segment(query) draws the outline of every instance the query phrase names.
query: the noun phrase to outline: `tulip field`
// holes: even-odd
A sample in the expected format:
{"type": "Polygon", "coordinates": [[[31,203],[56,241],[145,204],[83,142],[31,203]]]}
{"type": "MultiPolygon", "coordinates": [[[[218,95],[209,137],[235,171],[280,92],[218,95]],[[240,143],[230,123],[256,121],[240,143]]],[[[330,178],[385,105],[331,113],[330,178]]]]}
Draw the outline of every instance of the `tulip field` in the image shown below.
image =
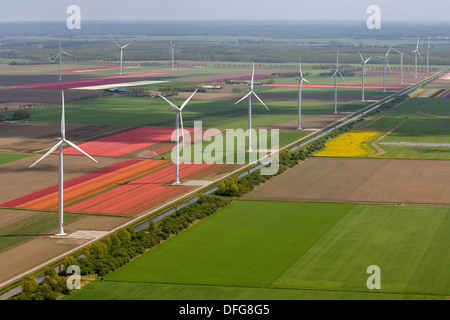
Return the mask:
{"type": "MultiPolygon", "coordinates": [[[[173,196],[188,190],[190,187],[174,186],[163,186],[172,182],[175,174],[175,165],[168,161],[156,160],[129,160],[113,166],[93,172],[65,182],[64,187],[64,199],[65,211],[122,215],[130,215],[138,213],[173,196]]],[[[0,204],[3,207],[21,208],[41,210],[58,210],[58,184],[31,194],[0,204]]],[[[196,175],[201,171],[206,174],[217,169],[217,166],[212,166],[205,164],[182,164],[180,178],[196,175]]]]}
{"type": "MultiPolygon", "coordinates": [[[[170,141],[175,128],[165,127],[138,127],[129,130],[86,142],[79,145],[84,151],[93,156],[108,156],[112,157],[121,156],[128,153],[166,141],[170,141]]],[[[81,155],[81,153],[72,147],[64,148],[64,154],[81,155]]],[[[185,134],[192,133],[195,129],[184,129],[185,134]]],[[[56,154],[59,151],[55,151],[56,154]]]]}

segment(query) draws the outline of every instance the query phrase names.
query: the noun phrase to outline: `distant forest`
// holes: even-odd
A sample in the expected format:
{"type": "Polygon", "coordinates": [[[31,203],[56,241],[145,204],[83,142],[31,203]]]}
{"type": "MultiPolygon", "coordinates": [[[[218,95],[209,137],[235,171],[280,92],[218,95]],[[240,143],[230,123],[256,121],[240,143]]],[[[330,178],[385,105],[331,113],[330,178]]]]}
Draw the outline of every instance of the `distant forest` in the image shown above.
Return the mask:
{"type": "MultiPolygon", "coordinates": [[[[397,22],[384,22],[381,30],[368,30],[364,21],[302,21],[182,21],[116,22],[87,21],[82,23],[82,30],[68,30],[63,22],[17,22],[0,23],[0,58],[14,63],[51,63],[58,51],[59,40],[64,50],[74,55],[76,61],[118,61],[118,53],[112,40],[134,42],[126,51],[126,61],[169,61],[170,53],[169,39],[175,39],[176,60],[247,62],[253,60],[257,62],[276,63],[296,62],[300,53],[304,62],[329,63],[336,59],[336,50],[339,49],[342,63],[356,63],[355,54],[359,49],[363,54],[378,55],[384,54],[393,42],[398,49],[405,48],[405,64],[413,64],[413,56],[409,54],[412,42],[420,36],[423,57],[428,36],[433,40],[433,54],[430,60],[431,65],[449,64],[450,32],[450,22],[417,23],[397,22]],[[373,40],[372,44],[367,44],[368,39],[373,40]]],[[[398,63],[399,59],[398,55],[392,55],[392,63],[398,63]]]]}

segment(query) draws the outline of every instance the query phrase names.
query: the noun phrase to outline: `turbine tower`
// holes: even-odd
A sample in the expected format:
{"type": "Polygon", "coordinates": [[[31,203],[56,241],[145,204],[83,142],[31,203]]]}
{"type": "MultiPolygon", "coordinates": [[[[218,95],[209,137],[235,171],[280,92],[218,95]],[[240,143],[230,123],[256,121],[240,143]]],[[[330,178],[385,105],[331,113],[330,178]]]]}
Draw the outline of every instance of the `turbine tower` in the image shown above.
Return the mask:
{"type": "Polygon", "coordinates": [[[65,134],[65,116],[64,97],[64,93],[62,90],[62,107],[61,130],[61,137],[54,139],[59,142],[37,161],[29,167],[31,168],[59,148],[59,211],[59,224],[57,236],[62,236],[66,235],[63,228],[64,224],[63,215],[64,202],[63,201],[63,193],[64,185],[63,178],[63,144],[66,143],[82,153],[97,163],[97,161],[80,148],[70,141],[66,139],[65,134]]]}
{"type": "Polygon", "coordinates": [[[390,47],[385,56],[376,56],[379,58],[383,59],[383,89],[384,87],[383,91],[386,92],[386,64],[389,68],[390,72],[392,72],[390,66],[390,65],[388,61],[388,56],[392,48],[390,47]]]}
{"type": "Polygon", "coordinates": [[[419,36],[417,43],[416,49],[410,53],[414,53],[415,55],[415,78],[417,79],[418,77],[417,72],[418,56],[420,57],[423,62],[423,59],[421,55],[420,56],[419,47],[420,38],[419,36]]]}
{"type": "Polygon", "coordinates": [[[403,86],[404,82],[404,69],[403,65],[404,57],[404,53],[399,51],[400,50],[394,49],[392,49],[401,55],[400,59],[401,67],[401,83],[403,86]]]}
{"type": "Polygon", "coordinates": [[[335,99],[334,104],[334,114],[337,114],[337,78],[338,74],[341,76],[344,81],[345,81],[345,79],[339,70],[339,62],[338,64],[339,58],[338,60],[339,56],[337,52],[337,58],[336,69],[331,79],[334,78],[335,99]]]}
{"type": "Polygon", "coordinates": [[[303,81],[305,81],[309,83],[309,81],[303,77],[301,62],[301,57],[299,57],[300,75],[300,77],[295,79],[299,81],[298,104],[298,128],[296,129],[300,130],[302,129],[301,122],[301,115],[302,97],[302,87],[303,81]]]}
{"type": "Polygon", "coordinates": [[[116,45],[120,48],[120,76],[124,75],[123,74],[122,70],[123,56],[123,49],[124,49],[130,45],[132,43],[129,43],[123,46],[121,46],[114,40],[113,40],[116,45]]]}
{"type": "Polygon", "coordinates": [[[267,110],[269,110],[267,106],[264,103],[258,96],[254,91],[254,61],[253,64],[252,74],[251,83],[251,90],[241,99],[234,104],[235,105],[249,97],[248,117],[248,127],[249,125],[248,134],[248,151],[250,152],[252,151],[251,134],[252,124],[251,126],[252,104],[252,95],[254,95],[263,105],[267,110]]]}
{"type": "Polygon", "coordinates": [[[59,41],[59,52],[57,56],[56,56],[54,60],[55,62],[58,58],[59,60],[59,81],[63,80],[62,79],[62,56],[63,54],[69,56],[74,56],[66,52],[61,49],[61,45],[59,41]]]}
{"type": "MultiPolygon", "coordinates": [[[[175,174],[175,184],[179,184],[180,183],[179,174],[179,142],[180,138],[179,129],[179,125],[180,121],[181,123],[182,136],[184,137],[184,129],[182,117],[182,111],[187,104],[191,99],[197,91],[199,89],[196,89],[190,97],[179,107],[178,107],[163,96],[159,95],[162,98],[172,107],[171,111],[176,112],[176,137],[177,135],[176,142],[176,159],[175,163],[176,167],[175,174]]],[[[183,140],[184,143],[184,138],[183,140]]]]}
{"type": "Polygon", "coordinates": [[[358,52],[361,58],[362,68],[362,101],[365,101],[365,67],[368,62],[372,57],[370,57],[366,60],[364,60],[364,59],[359,51],[358,52]]]}
{"type": "Polygon", "coordinates": [[[171,45],[171,59],[172,67],[172,71],[174,71],[174,52],[175,48],[174,50],[175,44],[174,46],[173,40],[170,41],[171,45]]]}

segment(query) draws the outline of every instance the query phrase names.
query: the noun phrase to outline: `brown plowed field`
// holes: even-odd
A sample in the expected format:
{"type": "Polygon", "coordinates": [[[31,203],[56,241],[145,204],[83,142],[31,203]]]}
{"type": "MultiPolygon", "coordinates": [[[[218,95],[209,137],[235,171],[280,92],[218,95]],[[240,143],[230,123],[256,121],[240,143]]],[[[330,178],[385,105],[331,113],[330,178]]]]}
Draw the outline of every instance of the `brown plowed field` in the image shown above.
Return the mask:
{"type": "Polygon", "coordinates": [[[450,205],[450,161],[442,160],[416,160],[382,159],[336,158],[311,158],[269,182],[256,189],[244,197],[245,199],[258,200],[312,201],[325,202],[356,202],[379,203],[426,204],[450,205]]]}
{"type": "MultiPolygon", "coordinates": [[[[60,123],[27,123],[23,122],[10,124],[0,123],[0,152],[32,153],[46,149],[50,149],[55,143],[53,139],[60,136],[60,123]]],[[[67,124],[66,124],[66,136],[70,141],[75,142],[91,138],[95,136],[102,135],[125,128],[119,126],[103,125],[67,124]]]]}
{"type": "MultiPolygon", "coordinates": [[[[326,127],[349,116],[349,113],[341,113],[335,114],[332,112],[324,114],[302,118],[302,128],[307,130],[310,129],[321,129],[326,127]]],[[[272,125],[270,126],[265,126],[257,129],[278,129],[282,131],[287,131],[292,130],[297,131],[298,124],[298,120],[289,121],[272,125]]]]}

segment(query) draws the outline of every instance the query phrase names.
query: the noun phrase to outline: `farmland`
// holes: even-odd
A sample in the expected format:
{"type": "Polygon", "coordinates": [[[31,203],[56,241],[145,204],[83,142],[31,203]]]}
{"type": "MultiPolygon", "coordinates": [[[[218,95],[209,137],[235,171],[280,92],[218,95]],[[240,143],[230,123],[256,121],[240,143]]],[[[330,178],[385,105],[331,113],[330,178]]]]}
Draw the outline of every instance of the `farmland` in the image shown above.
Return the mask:
{"type": "Polygon", "coordinates": [[[447,182],[449,178],[448,161],[436,160],[371,159],[348,158],[314,157],[305,161],[300,165],[290,170],[288,174],[281,175],[243,197],[247,199],[258,200],[280,200],[351,202],[378,203],[422,204],[433,204],[450,205],[450,200],[448,196],[450,190],[447,182]],[[292,186],[292,181],[296,181],[294,189],[292,186]]]}
{"type": "MultiPolygon", "coordinates": [[[[447,43],[436,36],[428,73],[422,62],[415,78],[411,53],[405,56],[404,84],[400,81],[399,54],[390,55],[391,71],[386,75],[387,91],[383,91],[383,67],[380,60],[368,63],[365,81],[365,101],[361,101],[361,67],[358,50],[365,56],[385,54],[391,44],[406,52],[416,44],[416,33],[397,26],[395,36],[386,36],[387,28],[375,40],[342,25],[341,36],[322,38],[314,31],[306,37],[287,25],[270,28],[252,25],[247,35],[218,34],[219,26],[210,22],[209,34],[174,36],[176,46],[174,70],[168,58],[170,37],[157,27],[143,34],[140,26],[124,23],[124,29],[131,28],[137,33],[117,34],[117,26],[105,31],[102,24],[89,24],[69,41],[57,33],[37,36],[34,29],[24,34],[21,23],[5,37],[0,48],[0,114],[5,121],[0,124],[0,284],[18,284],[26,273],[39,274],[47,265],[60,266],[69,253],[76,263],[97,258],[82,281],[92,282],[68,295],[66,299],[178,299],[187,300],[206,299],[297,299],[444,299],[450,296],[450,263],[446,248],[450,218],[448,152],[450,122],[447,43]],[[259,135],[266,129],[279,129],[279,146],[304,146],[280,153],[282,174],[262,177],[259,170],[250,173],[248,163],[254,154],[264,155],[274,146],[271,138],[254,141],[254,151],[227,149],[227,129],[247,130],[249,125],[249,100],[235,104],[249,92],[252,61],[256,66],[254,90],[269,110],[255,98],[251,102],[251,125],[259,135]],[[67,138],[99,161],[94,163],[72,147],[64,145],[64,237],[55,236],[59,208],[58,150],[33,168],[28,167],[48,151],[61,132],[61,90],[65,95],[65,130],[67,138]],[[180,183],[175,183],[174,144],[175,113],[159,95],[164,95],[179,108],[196,88],[197,92],[183,110],[184,137],[181,146],[180,183]],[[439,73],[439,78],[400,96],[401,103],[387,102],[374,111],[334,132],[334,128],[366,108],[439,73]],[[382,290],[369,290],[366,284],[369,265],[381,266],[382,290]],[[58,64],[52,61],[60,39],[63,48],[75,56],[63,58],[62,81],[58,81],[58,64]],[[125,52],[124,75],[119,76],[118,52],[112,40],[133,42],[125,52]],[[338,77],[337,110],[334,114],[334,84],[330,78],[336,65],[336,48],[344,79],[338,77]],[[307,82],[302,87],[301,130],[298,126],[299,55],[307,82]],[[327,130],[339,135],[311,141],[327,130]],[[124,233],[137,242],[136,249],[123,237],[124,233]],[[206,200],[206,216],[196,212],[206,200]],[[286,32],[281,38],[272,37],[276,29],[286,32]],[[227,204],[216,212],[214,201],[227,204]],[[27,118],[14,120],[18,110],[27,118]],[[126,89],[117,93],[103,91],[116,88],[126,89]],[[218,164],[207,163],[213,153],[218,164]],[[232,158],[235,163],[219,164],[232,158]]],[[[243,149],[248,147],[248,138],[239,137],[243,149]]],[[[241,21],[228,29],[237,31],[241,21]]],[[[177,30],[180,25],[166,22],[177,30]]],[[[184,22],[195,29],[200,25],[184,22]]],[[[44,23],[38,29],[52,28],[44,23]]]]}
{"type": "Polygon", "coordinates": [[[376,144],[384,151],[377,156],[383,157],[388,157],[428,159],[432,158],[439,159],[448,159],[448,148],[444,145],[449,143],[450,113],[445,99],[433,98],[421,98],[417,97],[410,100],[394,109],[390,112],[369,123],[365,128],[377,130],[381,130],[387,134],[382,135],[381,139],[377,139],[376,144]],[[405,143],[419,144],[416,146],[404,146],[405,143]],[[389,146],[383,143],[389,143],[389,146]]]}
{"type": "Polygon", "coordinates": [[[342,204],[256,201],[238,201],[218,213],[158,247],[118,271],[107,276],[103,282],[95,282],[69,296],[70,299],[199,299],[226,299],[232,297],[243,299],[352,299],[413,299],[417,295],[441,299],[448,294],[449,264],[448,256],[442,251],[448,238],[449,209],[445,207],[428,207],[342,204]],[[378,263],[384,272],[384,287],[373,296],[366,286],[366,267],[378,263]],[[430,261],[441,261],[437,265],[430,261]],[[423,278],[423,271],[429,276],[423,278]]]}
{"type": "Polygon", "coordinates": [[[369,142],[379,135],[379,131],[366,131],[360,130],[346,133],[331,141],[327,144],[325,149],[315,154],[315,156],[322,157],[355,157],[366,156],[375,152],[370,146],[368,142],[369,142]]]}

